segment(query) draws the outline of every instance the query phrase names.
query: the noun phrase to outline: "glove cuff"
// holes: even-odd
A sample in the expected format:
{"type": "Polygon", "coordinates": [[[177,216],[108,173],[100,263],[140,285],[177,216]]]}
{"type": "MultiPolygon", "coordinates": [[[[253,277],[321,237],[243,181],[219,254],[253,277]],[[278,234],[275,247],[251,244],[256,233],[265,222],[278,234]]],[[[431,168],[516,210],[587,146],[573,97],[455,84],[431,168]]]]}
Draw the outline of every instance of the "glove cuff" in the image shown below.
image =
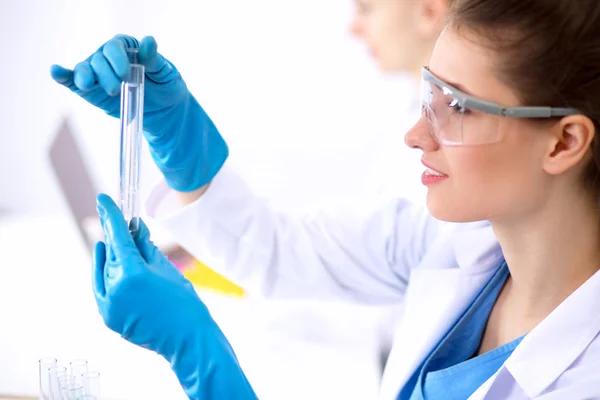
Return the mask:
{"type": "Polygon", "coordinates": [[[240,366],[236,356],[228,341],[215,322],[211,319],[209,324],[204,320],[198,322],[196,332],[178,344],[177,350],[169,357],[165,357],[170,364],[187,396],[191,399],[225,399],[254,400],[258,399],[240,366]]]}
{"type": "Polygon", "coordinates": [[[201,188],[210,182],[222,167],[229,155],[229,150],[225,141],[210,118],[191,94],[190,94],[180,114],[172,119],[175,123],[165,130],[165,134],[160,137],[155,136],[148,139],[151,155],[164,176],[167,183],[172,189],[181,192],[190,192],[201,188]]]}

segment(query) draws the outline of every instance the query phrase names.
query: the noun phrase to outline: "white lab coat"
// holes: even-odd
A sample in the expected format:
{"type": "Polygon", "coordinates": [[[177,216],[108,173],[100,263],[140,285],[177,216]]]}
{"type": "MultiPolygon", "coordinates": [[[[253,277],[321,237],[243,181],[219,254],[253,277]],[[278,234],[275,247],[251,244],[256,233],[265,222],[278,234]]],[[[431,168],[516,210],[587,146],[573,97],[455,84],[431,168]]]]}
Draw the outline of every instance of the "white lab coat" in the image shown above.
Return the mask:
{"type": "MultiPolygon", "coordinates": [[[[195,202],[182,208],[177,208],[172,191],[163,182],[153,189],[146,204],[146,213],[170,232],[181,245],[197,257],[237,282],[275,298],[306,297],[328,299],[334,298],[373,304],[404,302],[404,313],[396,331],[394,343],[381,384],[380,400],[395,400],[400,389],[451,325],[456,321],[502,260],[503,255],[488,223],[454,224],[436,221],[421,207],[399,198],[378,209],[363,213],[336,216],[321,214],[308,219],[291,219],[270,209],[265,201],[256,197],[237,174],[226,165],[213,180],[207,192],[195,202]]],[[[473,394],[472,399],[579,399],[600,398],[600,273],[597,273],[566,300],[526,337],[497,373],[473,394]]]]}

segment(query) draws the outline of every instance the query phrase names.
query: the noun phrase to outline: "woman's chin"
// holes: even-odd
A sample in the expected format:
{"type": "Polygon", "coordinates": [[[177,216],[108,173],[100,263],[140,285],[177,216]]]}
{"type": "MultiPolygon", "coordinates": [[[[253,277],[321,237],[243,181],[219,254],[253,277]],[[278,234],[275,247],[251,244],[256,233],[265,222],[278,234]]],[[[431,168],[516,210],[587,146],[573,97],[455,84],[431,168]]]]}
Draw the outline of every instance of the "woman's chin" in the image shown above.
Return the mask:
{"type": "Polygon", "coordinates": [[[426,202],[429,213],[436,219],[442,221],[454,223],[466,223],[484,220],[485,218],[472,207],[465,204],[458,204],[447,198],[440,198],[439,196],[435,196],[428,192],[426,202]]]}

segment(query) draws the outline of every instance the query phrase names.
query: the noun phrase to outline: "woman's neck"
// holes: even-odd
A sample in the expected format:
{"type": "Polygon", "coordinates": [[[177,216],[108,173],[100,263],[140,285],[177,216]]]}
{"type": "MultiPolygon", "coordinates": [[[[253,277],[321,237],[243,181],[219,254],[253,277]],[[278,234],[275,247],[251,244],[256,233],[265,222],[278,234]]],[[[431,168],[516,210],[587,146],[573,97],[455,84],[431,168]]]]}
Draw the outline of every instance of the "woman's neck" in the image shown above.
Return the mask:
{"type": "Polygon", "coordinates": [[[493,221],[492,226],[501,246],[511,273],[510,286],[507,290],[507,301],[518,306],[523,318],[543,319],[580,286],[600,269],[600,213],[595,202],[585,194],[572,194],[561,198],[556,195],[536,211],[516,221],[493,221]]]}

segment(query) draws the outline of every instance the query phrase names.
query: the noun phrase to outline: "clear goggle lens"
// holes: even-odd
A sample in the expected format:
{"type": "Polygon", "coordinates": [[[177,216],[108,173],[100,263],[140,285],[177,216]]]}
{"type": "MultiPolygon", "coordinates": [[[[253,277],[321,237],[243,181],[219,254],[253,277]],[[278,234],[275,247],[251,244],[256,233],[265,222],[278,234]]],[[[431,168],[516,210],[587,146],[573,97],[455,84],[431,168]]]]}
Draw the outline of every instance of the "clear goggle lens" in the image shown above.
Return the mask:
{"type": "Polygon", "coordinates": [[[431,134],[439,144],[450,146],[477,145],[494,143],[500,141],[500,126],[502,122],[501,117],[484,113],[470,109],[462,100],[453,95],[453,90],[430,80],[423,76],[421,82],[421,109],[429,124],[431,134]]]}

